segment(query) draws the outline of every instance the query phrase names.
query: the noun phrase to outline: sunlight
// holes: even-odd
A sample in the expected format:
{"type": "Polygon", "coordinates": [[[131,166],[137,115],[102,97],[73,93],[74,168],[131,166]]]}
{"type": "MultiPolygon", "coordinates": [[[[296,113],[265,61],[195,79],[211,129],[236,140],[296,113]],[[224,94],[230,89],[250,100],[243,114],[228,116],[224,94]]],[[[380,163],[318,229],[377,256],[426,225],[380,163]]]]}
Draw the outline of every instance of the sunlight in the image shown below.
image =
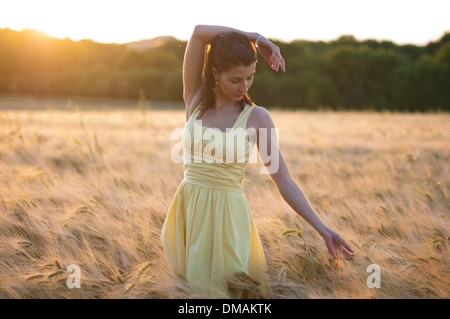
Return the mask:
{"type": "Polygon", "coordinates": [[[39,1],[16,0],[0,5],[0,28],[10,28],[16,30],[32,28],[60,38],[69,37],[74,40],[87,39],[102,42],[113,42],[122,43],[160,36],[171,35],[183,40],[187,40],[196,24],[211,24],[231,26],[242,30],[259,32],[268,37],[289,41],[296,39],[319,40],[327,41],[335,39],[344,34],[352,34],[359,39],[389,39],[398,43],[411,43],[422,44],[440,37],[445,31],[450,30],[450,21],[447,17],[450,12],[450,2],[441,0],[417,1],[397,1],[383,0],[377,1],[376,5],[356,0],[344,0],[340,1],[320,0],[312,2],[279,0],[275,3],[267,0],[253,1],[230,0],[225,3],[211,5],[211,1],[199,0],[184,1],[178,0],[155,1],[131,0],[126,2],[101,0],[91,1],[84,0],[72,1],[43,0],[39,1]]]}

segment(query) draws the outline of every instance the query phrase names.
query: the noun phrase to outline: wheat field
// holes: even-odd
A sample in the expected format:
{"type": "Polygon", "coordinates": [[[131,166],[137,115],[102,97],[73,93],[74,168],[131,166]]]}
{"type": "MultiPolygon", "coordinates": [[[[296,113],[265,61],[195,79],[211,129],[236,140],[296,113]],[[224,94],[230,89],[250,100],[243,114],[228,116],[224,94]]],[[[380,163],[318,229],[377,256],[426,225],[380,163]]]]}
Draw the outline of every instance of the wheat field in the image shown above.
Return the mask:
{"type": "MultiPolygon", "coordinates": [[[[185,126],[184,110],[134,109],[107,110],[0,110],[0,298],[204,298],[176,275],[164,253],[159,238],[167,209],[183,176],[183,165],[172,161],[171,152],[178,141],[171,137],[174,130],[185,126]],[[80,288],[68,288],[68,266],[74,264],[80,268],[80,288]]],[[[244,186],[266,255],[274,298],[450,298],[449,242],[450,230],[449,172],[450,154],[450,115],[445,113],[409,114],[396,113],[308,111],[286,111],[271,109],[270,113],[279,132],[280,147],[292,177],[304,192],[316,212],[325,223],[344,237],[357,253],[353,261],[331,260],[320,235],[285,203],[268,175],[260,174],[261,162],[247,164],[244,186]],[[379,265],[381,288],[368,288],[369,265],[379,265]]]]}

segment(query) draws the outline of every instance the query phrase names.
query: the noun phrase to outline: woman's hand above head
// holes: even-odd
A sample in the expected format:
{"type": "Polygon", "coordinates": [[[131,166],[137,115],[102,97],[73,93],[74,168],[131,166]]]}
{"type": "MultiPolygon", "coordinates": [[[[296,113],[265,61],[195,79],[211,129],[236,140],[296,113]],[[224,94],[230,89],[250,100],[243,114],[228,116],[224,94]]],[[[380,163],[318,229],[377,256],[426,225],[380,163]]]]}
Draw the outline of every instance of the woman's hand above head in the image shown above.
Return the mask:
{"type": "Polygon", "coordinates": [[[279,47],[263,36],[259,36],[255,42],[260,52],[273,70],[278,72],[279,68],[285,73],[285,61],[281,54],[279,47]]]}

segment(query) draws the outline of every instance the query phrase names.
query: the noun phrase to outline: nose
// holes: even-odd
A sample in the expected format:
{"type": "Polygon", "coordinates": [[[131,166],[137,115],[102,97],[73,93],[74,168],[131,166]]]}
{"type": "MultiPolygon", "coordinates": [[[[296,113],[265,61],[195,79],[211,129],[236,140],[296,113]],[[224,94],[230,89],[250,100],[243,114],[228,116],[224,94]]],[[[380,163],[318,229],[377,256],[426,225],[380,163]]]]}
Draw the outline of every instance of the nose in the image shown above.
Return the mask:
{"type": "Polygon", "coordinates": [[[246,81],[242,83],[244,84],[242,85],[241,85],[239,89],[240,91],[240,93],[247,93],[250,86],[250,83],[246,81]]]}

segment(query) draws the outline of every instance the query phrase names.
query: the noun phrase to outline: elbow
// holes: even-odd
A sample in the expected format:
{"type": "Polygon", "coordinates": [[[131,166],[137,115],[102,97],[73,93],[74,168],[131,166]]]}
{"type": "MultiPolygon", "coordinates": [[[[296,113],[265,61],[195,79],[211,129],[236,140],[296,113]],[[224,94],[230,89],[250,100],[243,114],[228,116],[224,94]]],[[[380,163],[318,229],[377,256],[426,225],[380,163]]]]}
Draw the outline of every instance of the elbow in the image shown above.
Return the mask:
{"type": "Polygon", "coordinates": [[[199,37],[204,33],[205,25],[203,25],[199,24],[201,25],[196,25],[194,28],[192,36],[196,36],[199,37]]]}
{"type": "Polygon", "coordinates": [[[202,25],[196,25],[193,30],[193,34],[195,34],[199,33],[200,29],[201,31],[202,25]]]}
{"type": "Polygon", "coordinates": [[[290,177],[287,180],[286,178],[285,184],[288,191],[291,191],[297,188],[298,188],[298,186],[294,180],[290,177]]]}
{"type": "Polygon", "coordinates": [[[196,25],[194,28],[193,32],[192,32],[190,40],[194,39],[203,41],[202,38],[203,40],[204,29],[203,25],[196,25]]]}
{"type": "Polygon", "coordinates": [[[293,189],[297,187],[297,185],[294,181],[289,175],[288,177],[286,177],[277,181],[276,184],[277,188],[279,192],[284,198],[289,196],[289,194],[291,194],[293,189]]]}
{"type": "Polygon", "coordinates": [[[288,182],[280,188],[278,189],[281,196],[285,201],[285,202],[289,204],[293,202],[298,196],[300,188],[299,187],[293,180],[292,182],[288,182]]]}

